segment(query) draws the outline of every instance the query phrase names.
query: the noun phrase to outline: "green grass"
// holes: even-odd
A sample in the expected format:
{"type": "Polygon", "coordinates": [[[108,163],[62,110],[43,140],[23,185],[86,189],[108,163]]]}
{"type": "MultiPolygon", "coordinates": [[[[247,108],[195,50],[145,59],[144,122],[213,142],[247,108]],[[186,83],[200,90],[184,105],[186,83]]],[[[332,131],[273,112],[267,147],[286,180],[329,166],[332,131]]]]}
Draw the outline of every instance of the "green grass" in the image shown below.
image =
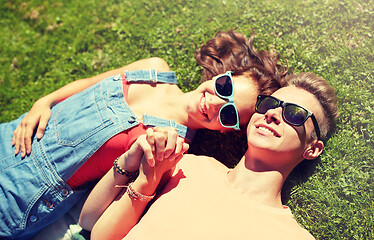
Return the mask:
{"type": "MultiPolygon", "coordinates": [[[[58,1],[36,0],[24,1],[3,1],[0,5],[0,122],[10,121],[29,110],[35,100],[74,80],[95,75],[108,70],[120,67],[136,60],[152,56],[163,57],[178,75],[180,87],[185,91],[193,89],[198,85],[201,72],[193,57],[194,45],[206,41],[217,31],[235,28],[249,36],[252,28],[256,34],[256,47],[262,49],[272,48],[280,52],[295,72],[312,71],[328,80],[336,89],[338,95],[341,115],[337,131],[328,144],[313,175],[306,180],[291,180],[292,187],[285,203],[290,206],[297,220],[318,239],[374,239],[374,162],[374,57],[373,52],[374,40],[374,0],[348,0],[338,1],[330,0],[278,1],[272,0],[256,1],[232,0],[168,1],[122,0],[58,1]]],[[[208,154],[213,149],[202,149],[208,154]]],[[[223,146],[217,141],[216,148],[223,146]]]]}

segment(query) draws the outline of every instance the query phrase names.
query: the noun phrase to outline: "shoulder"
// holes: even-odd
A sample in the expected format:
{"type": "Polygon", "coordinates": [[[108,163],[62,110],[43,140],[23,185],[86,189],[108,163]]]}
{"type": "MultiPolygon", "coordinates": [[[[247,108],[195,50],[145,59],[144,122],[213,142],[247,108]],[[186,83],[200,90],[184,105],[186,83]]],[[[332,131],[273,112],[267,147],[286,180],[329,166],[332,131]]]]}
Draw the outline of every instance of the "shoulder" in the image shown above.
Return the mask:
{"type": "Polygon", "coordinates": [[[154,69],[159,72],[166,72],[170,71],[170,68],[166,61],[164,59],[157,57],[152,57],[147,59],[146,58],[147,63],[154,69]]]}
{"type": "Polygon", "coordinates": [[[288,236],[288,240],[292,239],[296,239],[315,240],[314,236],[299,224],[294,217],[294,216],[289,208],[287,206],[287,210],[285,209],[288,213],[290,217],[289,220],[290,221],[284,220],[283,222],[284,226],[283,229],[288,229],[291,231],[287,234],[288,236]]]}
{"type": "Polygon", "coordinates": [[[144,70],[153,69],[159,72],[166,72],[170,71],[170,67],[169,66],[165,60],[159,57],[151,57],[145,59],[139,60],[123,67],[125,71],[126,70],[130,70],[128,71],[137,70],[144,70]]]}

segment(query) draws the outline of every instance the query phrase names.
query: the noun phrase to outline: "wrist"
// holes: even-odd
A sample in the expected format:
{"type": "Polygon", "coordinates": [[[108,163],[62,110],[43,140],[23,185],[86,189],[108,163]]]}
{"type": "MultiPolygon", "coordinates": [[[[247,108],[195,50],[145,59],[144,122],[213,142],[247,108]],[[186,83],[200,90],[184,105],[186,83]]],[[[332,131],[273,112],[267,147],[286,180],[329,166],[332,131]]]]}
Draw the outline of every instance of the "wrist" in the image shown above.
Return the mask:
{"type": "Polygon", "coordinates": [[[124,169],[119,165],[119,158],[118,158],[114,160],[113,165],[115,171],[119,174],[127,177],[129,180],[130,181],[135,180],[138,175],[140,170],[132,171],[131,172],[124,169]]]}
{"type": "Polygon", "coordinates": [[[41,104],[49,106],[51,108],[58,103],[58,101],[53,99],[51,95],[52,94],[49,94],[37,100],[37,102],[41,103],[41,104]]]}
{"type": "Polygon", "coordinates": [[[128,152],[126,152],[116,159],[117,160],[118,158],[118,166],[125,171],[130,172],[135,172],[139,170],[139,166],[132,165],[127,162],[130,162],[125,160],[128,158],[129,158],[129,156],[128,152]]]}
{"type": "Polygon", "coordinates": [[[151,195],[145,195],[141,193],[134,189],[133,184],[134,183],[129,183],[126,190],[126,194],[133,200],[136,200],[144,202],[148,202],[152,200],[155,196],[156,195],[155,193],[151,195]]]}
{"type": "Polygon", "coordinates": [[[138,177],[133,183],[133,188],[138,192],[144,195],[149,195],[149,196],[154,194],[156,190],[157,186],[157,184],[153,183],[151,183],[141,177],[138,177]]]}

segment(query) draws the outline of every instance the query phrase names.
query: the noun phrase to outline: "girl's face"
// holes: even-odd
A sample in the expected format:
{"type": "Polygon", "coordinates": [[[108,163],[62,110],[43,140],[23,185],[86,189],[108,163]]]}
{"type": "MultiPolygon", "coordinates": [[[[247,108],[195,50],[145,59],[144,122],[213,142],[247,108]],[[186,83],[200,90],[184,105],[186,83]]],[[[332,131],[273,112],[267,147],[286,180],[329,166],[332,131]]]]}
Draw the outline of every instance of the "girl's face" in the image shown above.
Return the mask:
{"type": "MultiPolygon", "coordinates": [[[[201,84],[192,94],[187,106],[187,113],[195,129],[204,128],[215,130],[220,130],[221,132],[233,130],[233,129],[222,126],[219,119],[219,112],[222,106],[229,101],[220,97],[219,97],[215,91],[215,81],[212,79],[201,84]]],[[[239,122],[240,126],[246,125],[254,112],[254,107],[258,93],[258,89],[257,86],[250,77],[244,76],[232,76],[233,84],[234,102],[239,115],[239,122]]]]}

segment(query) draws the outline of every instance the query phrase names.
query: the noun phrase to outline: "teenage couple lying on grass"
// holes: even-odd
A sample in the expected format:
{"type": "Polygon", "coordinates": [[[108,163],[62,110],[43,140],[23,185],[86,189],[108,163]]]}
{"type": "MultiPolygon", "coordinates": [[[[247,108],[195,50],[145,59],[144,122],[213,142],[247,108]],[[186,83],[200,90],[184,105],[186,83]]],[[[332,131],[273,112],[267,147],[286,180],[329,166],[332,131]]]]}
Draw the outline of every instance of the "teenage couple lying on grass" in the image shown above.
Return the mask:
{"type": "Polygon", "coordinates": [[[230,31],[220,33],[199,48],[195,54],[197,61],[204,69],[202,84],[195,90],[185,93],[178,88],[176,77],[163,60],[158,58],[144,59],[94,77],[75,81],[38,100],[27,114],[14,121],[0,125],[2,157],[0,179],[1,219],[0,236],[6,238],[27,239],[62,216],[91,189],[93,183],[98,181],[84,204],[79,222],[82,227],[91,231],[91,239],[176,239],[240,239],[244,238],[265,239],[275,238],[306,239],[314,238],[295,221],[289,209],[281,204],[281,190],[287,175],[302,161],[316,159],[321,153],[325,143],[334,128],[337,115],[336,99],[333,88],[323,79],[312,73],[287,74],[288,69],[280,64],[277,55],[266,51],[257,51],[253,46],[253,36],[249,39],[239,33],[230,31]],[[185,154],[196,130],[207,129],[222,131],[245,131],[247,135],[248,149],[235,168],[229,169],[213,158],[185,154]]]}

